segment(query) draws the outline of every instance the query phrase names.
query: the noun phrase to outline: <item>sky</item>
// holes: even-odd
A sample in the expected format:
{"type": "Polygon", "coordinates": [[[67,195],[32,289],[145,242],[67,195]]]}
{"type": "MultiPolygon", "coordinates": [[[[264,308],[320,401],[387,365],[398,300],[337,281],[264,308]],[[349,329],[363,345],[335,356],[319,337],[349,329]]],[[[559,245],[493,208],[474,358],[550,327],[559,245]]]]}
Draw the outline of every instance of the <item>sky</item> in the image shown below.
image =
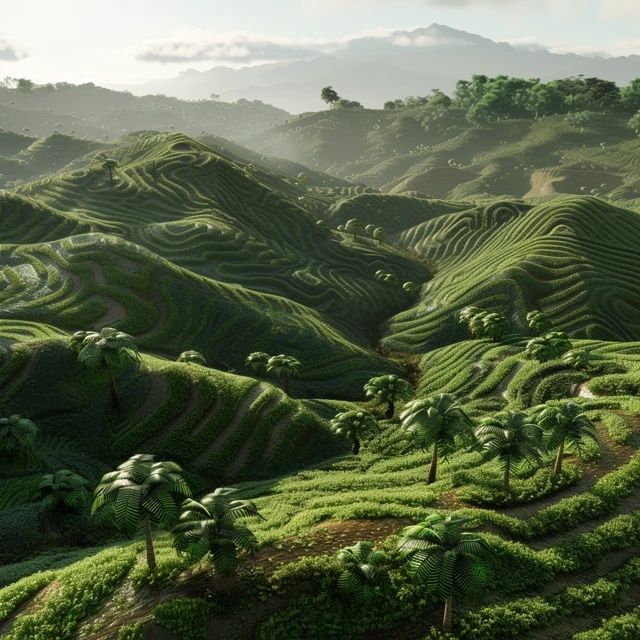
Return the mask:
{"type": "Polygon", "coordinates": [[[337,48],[353,37],[424,27],[437,23],[521,46],[544,47],[558,53],[573,52],[591,55],[619,55],[640,54],[640,39],[637,28],[640,17],[640,0],[178,0],[5,0],[0,0],[0,77],[27,77],[38,83],[64,81],[77,83],[90,82],[107,86],[134,84],[148,79],[169,78],[188,68],[203,70],[219,65],[235,66],[306,57],[337,48]]]}

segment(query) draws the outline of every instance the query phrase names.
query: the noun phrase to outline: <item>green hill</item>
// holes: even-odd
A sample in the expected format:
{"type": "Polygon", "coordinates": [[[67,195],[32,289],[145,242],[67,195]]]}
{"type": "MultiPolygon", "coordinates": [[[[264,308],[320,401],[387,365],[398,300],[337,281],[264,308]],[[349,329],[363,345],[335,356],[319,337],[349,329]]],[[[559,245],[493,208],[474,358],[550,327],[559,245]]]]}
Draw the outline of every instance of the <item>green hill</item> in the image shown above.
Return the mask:
{"type": "MultiPolygon", "coordinates": [[[[631,197],[636,142],[618,120],[598,120],[576,132],[558,116],[474,126],[457,121],[428,132],[407,112],[336,111],[303,117],[263,136],[283,135],[277,154],[295,138],[308,145],[311,170],[298,163],[305,155],[286,160],[213,137],[140,131],[117,138],[104,152],[115,161],[110,172],[97,148],[76,148],[73,139],[23,140],[23,136],[0,137],[7,154],[33,153],[44,162],[67,161],[60,171],[0,193],[0,414],[32,418],[40,431],[31,459],[1,466],[0,474],[0,592],[0,636],[9,640],[254,640],[387,640],[610,640],[638,635],[640,458],[640,290],[637,261],[640,221],[631,197]],[[153,532],[158,570],[148,570],[143,537],[117,537],[108,520],[88,520],[88,505],[78,513],[48,511],[32,498],[43,473],[66,468],[83,475],[92,491],[102,474],[140,451],[178,462],[196,498],[221,486],[235,486],[238,498],[253,500],[263,517],[239,520],[256,534],[256,554],[242,554],[236,576],[218,575],[211,557],[194,563],[174,549],[171,533],[153,532]],[[471,441],[417,447],[402,425],[403,399],[388,420],[386,404],[364,398],[363,386],[371,377],[392,372],[410,381],[419,399],[453,393],[466,417],[460,431],[504,410],[524,412],[534,422],[540,404],[571,401],[592,424],[595,437],[559,449],[546,437],[532,466],[510,466],[505,486],[505,462],[482,454],[471,441]],[[476,597],[455,593],[454,636],[441,636],[442,602],[409,576],[406,556],[397,549],[403,528],[436,513],[464,516],[470,529],[490,546],[483,588],[476,597]],[[121,406],[114,409],[107,371],[87,371],[68,344],[72,331],[110,326],[129,333],[141,350],[141,361],[114,374],[121,406]],[[367,540],[386,553],[387,587],[362,600],[344,597],[337,550],[367,540]],[[564,331],[573,355],[531,359],[528,343],[539,331],[528,326],[527,313],[540,309],[554,331],[564,331]],[[372,413],[379,424],[352,455],[348,440],[331,431],[329,419],[349,409],[372,413]],[[274,374],[257,375],[244,361],[252,351],[293,355],[302,365],[289,387],[274,374]],[[492,338],[471,336],[458,315],[468,305],[505,315],[505,330],[492,338]],[[174,361],[186,349],[203,353],[208,366],[174,361]],[[368,160],[329,161],[343,146],[368,160]],[[347,181],[371,170],[371,187],[347,181]],[[430,137],[429,147],[415,151],[419,130],[430,137]],[[435,452],[439,461],[434,483],[426,484],[435,452]],[[374,241],[372,226],[384,228],[386,236],[374,241]],[[361,148],[353,142],[366,129],[361,148]]],[[[432,430],[443,424],[432,411],[422,415],[432,430]]]]}
{"type": "Polygon", "coordinates": [[[302,116],[248,138],[248,144],[261,152],[273,154],[298,162],[306,162],[313,168],[350,181],[365,184],[391,193],[420,192],[432,198],[466,199],[511,196],[536,202],[566,194],[595,193],[634,207],[639,197],[636,181],[636,168],[640,143],[636,135],[627,125],[628,115],[611,112],[604,114],[590,113],[576,125],[564,115],[543,116],[537,119],[517,119],[474,125],[455,112],[433,121],[423,122],[424,114],[421,110],[337,110],[302,116]]]}

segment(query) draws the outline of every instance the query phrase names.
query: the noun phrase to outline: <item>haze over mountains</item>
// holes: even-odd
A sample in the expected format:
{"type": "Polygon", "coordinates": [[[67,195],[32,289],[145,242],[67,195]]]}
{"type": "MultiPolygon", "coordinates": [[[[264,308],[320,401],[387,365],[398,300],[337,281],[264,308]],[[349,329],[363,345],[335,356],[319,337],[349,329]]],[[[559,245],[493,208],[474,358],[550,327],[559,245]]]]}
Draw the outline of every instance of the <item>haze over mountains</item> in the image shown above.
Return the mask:
{"type": "Polygon", "coordinates": [[[437,88],[450,93],[457,80],[478,73],[489,75],[505,74],[521,77],[539,77],[543,80],[580,75],[601,77],[623,84],[640,75],[640,56],[604,57],[553,53],[538,45],[524,47],[493,41],[484,37],[437,24],[428,27],[407,31],[396,31],[387,35],[355,38],[306,59],[257,65],[235,69],[220,65],[204,72],[189,69],[170,79],[126,87],[137,94],[161,93],[186,99],[208,98],[213,93],[219,94],[222,100],[258,99],[293,112],[302,112],[322,108],[318,88],[330,84],[342,95],[371,107],[381,107],[385,100],[410,95],[424,95],[437,88]]]}

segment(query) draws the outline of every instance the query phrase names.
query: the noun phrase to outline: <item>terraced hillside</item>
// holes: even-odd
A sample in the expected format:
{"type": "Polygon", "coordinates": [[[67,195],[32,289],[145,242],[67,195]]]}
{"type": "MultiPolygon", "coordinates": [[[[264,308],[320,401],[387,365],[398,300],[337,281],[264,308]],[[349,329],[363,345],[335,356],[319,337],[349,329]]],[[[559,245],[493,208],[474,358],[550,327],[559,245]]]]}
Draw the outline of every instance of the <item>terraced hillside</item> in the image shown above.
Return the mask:
{"type": "Polygon", "coordinates": [[[459,199],[518,197],[534,203],[550,199],[562,194],[596,194],[635,207],[639,198],[637,172],[640,144],[634,131],[627,124],[629,115],[589,113],[583,120],[577,121],[561,115],[519,120],[515,119],[478,125],[459,118],[443,116],[433,122],[423,123],[424,114],[417,110],[334,110],[305,115],[248,138],[248,144],[259,151],[306,163],[313,168],[350,181],[365,184],[391,193],[419,192],[432,198],[459,199]]]}
{"type": "Polygon", "coordinates": [[[95,153],[108,149],[109,145],[85,139],[80,139],[72,136],[55,133],[45,138],[33,138],[28,136],[7,131],[0,131],[0,187],[12,187],[21,183],[49,175],[58,171],[73,161],[90,153],[95,153]]]}
{"type": "MultiPolygon", "coordinates": [[[[141,132],[118,139],[108,150],[112,165],[91,153],[54,175],[1,192],[0,206],[0,414],[29,416],[40,432],[30,461],[0,469],[0,558],[11,561],[0,567],[0,636],[9,640],[312,639],[608,640],[633,637],[639,629],[640,354],[639,213],[601,198],[567,195],[545,202],[504,199],[432,199],[419,190],[392,194],[357,185],[210,137],[195,139],[176,133],[141,132]],[[256,554],[241,554],[236,576],[220,575],[215,553],[197,562],[176,551],[171,533],[154,532],[157,567],[151,570],[143,539],[119,537],[100,516],[51,512],[32,498],[43,473],[66,468],[82,475],[92,490],[103,473],[139,451],[179,463],[196,498],[227,484],[239,490],[234,497],[254,501],[262,519],[248,506],[239,523],[256,534],[256,554]],[[395,408],[364,396],[363,384],[386,372],[407,378],[419,401],[434,402],[438,393],[451,394],[466,417],[461,433],[509,410],[541,422],[540,409],[574,404],[595,435],[558,450],[541,440],[532,466],[505,470],[503,462],[478,450],[477,439],[443,441],[436,447],[412,437],[405,396],[398,395],[395,408]],[[452,636],[441,635],[442,597],[414,575],[398,545],[407,527],[435,514],[455,514],[490,547],[483,590],[475,597],[455,592],[452,636]],[[112,326],[129,333],[142,352],[140,361],[114,375],[120,407],[114,406],[108,371],[87,372],[68,343],[73,331],[112,326]],[[381,583],[364,599],[344,591],[345,554],[335,553],[362,540],[385,552],[381,583]],[[287,391],[286,379],[252,370],[244,361],[250,352],[295,356],[302,365],[287,391]],[[355,409],[378,422],[354,455],[331,417],[355,409]],[[465,307],[495,313],[504,326],[490,339],[459,323],[465,307]],[[535,359],[530,340],[550,329],[560,333],[564,351],[535,359]],[[174,361],[179,353],[196,349],[208,365],[174,361]],[[526,315],[541,310],[547,329],[535,329],[526,315]]],[[[16,148],[25,142],[19,136],[5,139],[16,148]]]]}
{"type": "Polygon", "coordinates": [[[400,244],[416,251],[438,265],[437,275],[423,289],[420,304],[390,320],[387,343],[395,348],[423,352],[436,346],[463,338],[466,330],[456,322],[456,314],[467,305],[502,309],[507,313],[513,332],[526,332],[525,317],[528,309],[542,309],[557,327],[575,336],[611,340],[631,340],[638,336],[640,292],[636,276],[636,244],[640,234],[640,217],[635,212],[618,208],[593,198],[569,198],[534,207],[509,203],[501,203],[440,216],[400,232],[397,237],[400,244]]]}

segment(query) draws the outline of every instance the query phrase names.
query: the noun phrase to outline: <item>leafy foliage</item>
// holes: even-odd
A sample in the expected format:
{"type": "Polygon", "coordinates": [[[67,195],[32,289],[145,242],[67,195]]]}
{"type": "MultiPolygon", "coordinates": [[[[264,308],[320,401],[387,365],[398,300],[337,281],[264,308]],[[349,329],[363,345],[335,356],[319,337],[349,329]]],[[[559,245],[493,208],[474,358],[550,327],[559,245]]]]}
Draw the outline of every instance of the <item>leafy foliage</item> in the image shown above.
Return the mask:
{"type": "Polygon", "coordinates": [[[230,488],[219,488],[199,500],[187,499],[183,504],[183,510],[178,523],[174,529],[176,549],[182,553],[186,553],[193,562],[208,556],[216,573],[234,573],[238,564],[237,550],[254,551],[257,546],[257,541],[250,529],[237,523],[237,520],[249,517],[261,517],[257,507],[250,501],[232,499],[235,490],[230,488]]]}

